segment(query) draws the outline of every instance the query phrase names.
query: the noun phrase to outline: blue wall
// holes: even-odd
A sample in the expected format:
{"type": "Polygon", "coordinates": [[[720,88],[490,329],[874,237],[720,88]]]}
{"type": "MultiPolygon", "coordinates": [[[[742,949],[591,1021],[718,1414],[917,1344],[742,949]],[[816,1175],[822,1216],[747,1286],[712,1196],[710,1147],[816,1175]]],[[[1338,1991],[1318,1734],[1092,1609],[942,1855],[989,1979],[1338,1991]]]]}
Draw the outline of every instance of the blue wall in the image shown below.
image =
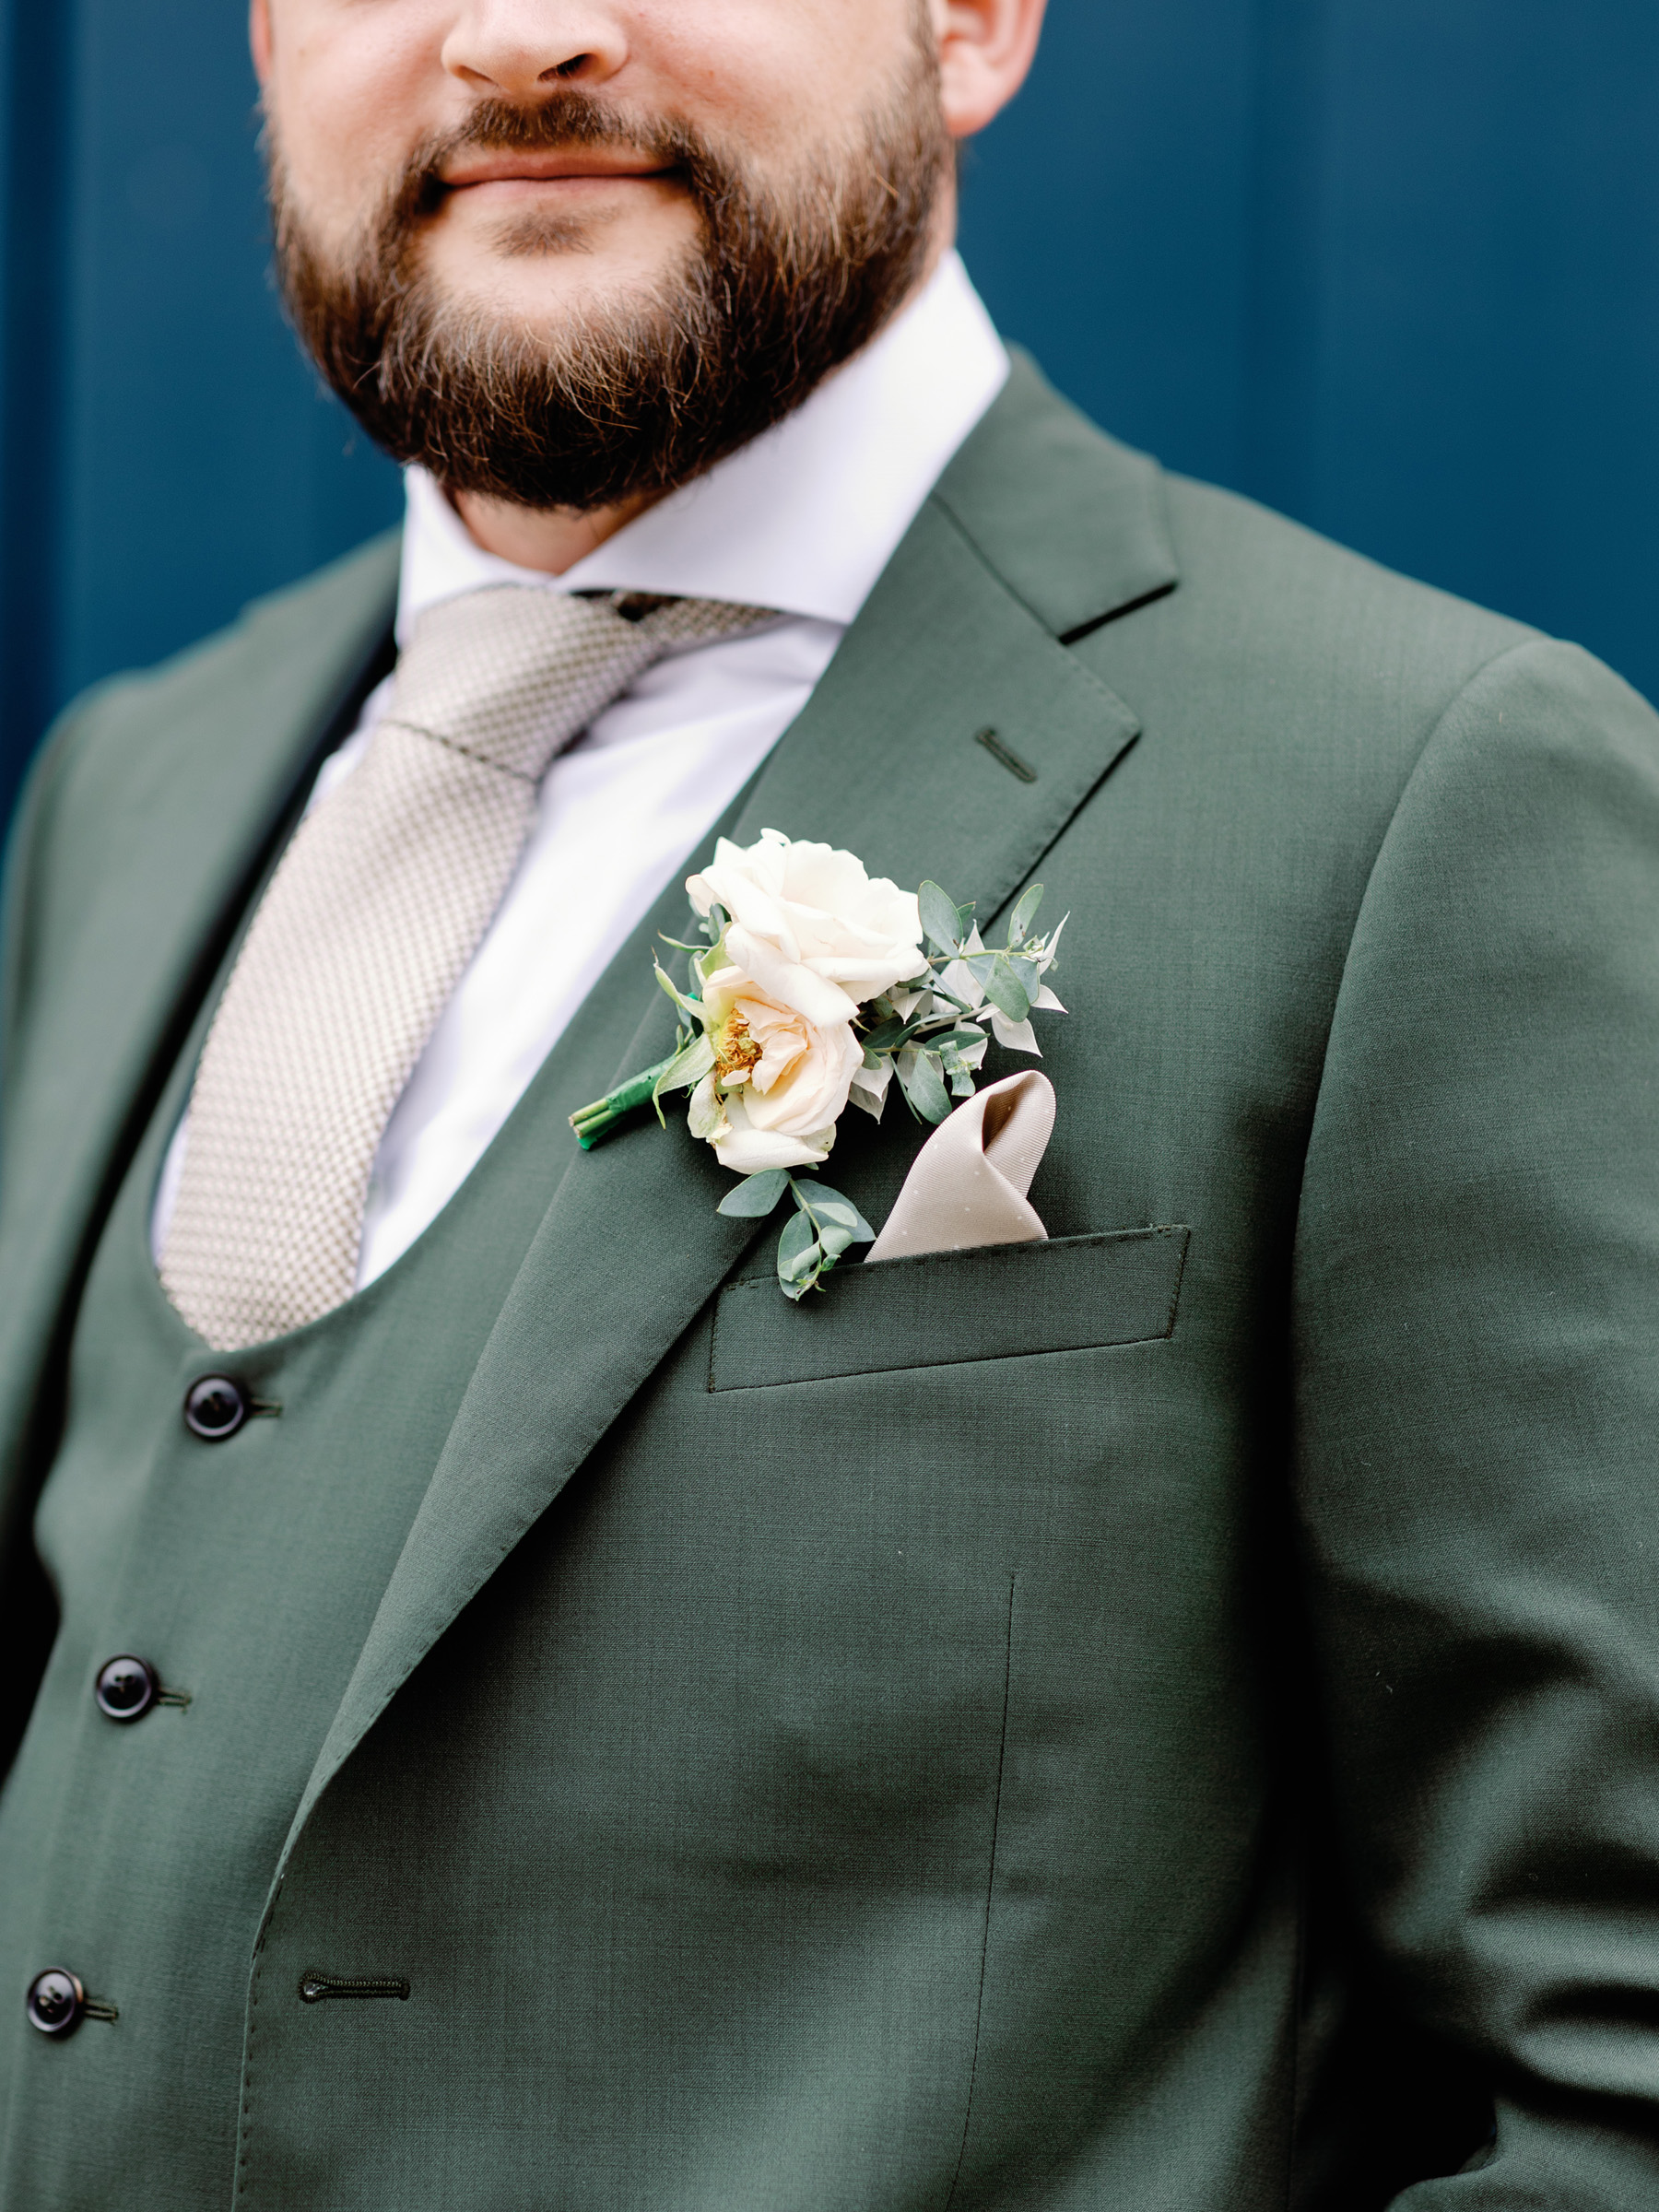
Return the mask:
{"type": "MultiPolygon", "coordinates": [[[[975,149],[969,171],[964,250],[1001,324],[1104,424],[1177,466],[1241,488],[1390,562],[1587,642],[1643,688],[1659,693],[1659,7],[1641,0],[1052,0],[1047,41],[1030,89],[975,149]]],[[[269,288],[241,8],[231,0],[0,0],[0,800],[53,707],[108,669],[152,660],[227,618],[249,595],[304,571],[395,513],[396,479],[296,359],[269,288]]]]}

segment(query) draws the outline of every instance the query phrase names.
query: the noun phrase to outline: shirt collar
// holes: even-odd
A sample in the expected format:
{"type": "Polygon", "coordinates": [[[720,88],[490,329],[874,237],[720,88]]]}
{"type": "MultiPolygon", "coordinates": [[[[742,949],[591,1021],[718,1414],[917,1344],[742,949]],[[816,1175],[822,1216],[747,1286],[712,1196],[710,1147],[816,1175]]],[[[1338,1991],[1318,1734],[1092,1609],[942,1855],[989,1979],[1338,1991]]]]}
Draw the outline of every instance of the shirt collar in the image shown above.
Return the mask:
{"type": "Polygon", "coordinates": [[[397,622],[400,641],[426,606],[484,584],[509,582],[571,591],[621,589],[722,599],[849,625],[945,466],[995,397],[1009,371],[1008,357],[957,254],[951,253],[920,292],[865,350],[823,382],[793,414],[640,516],[558,579],[519,567],[479,548],[433,477],[418,466],[406,470],[406,509],[397,622]]]}

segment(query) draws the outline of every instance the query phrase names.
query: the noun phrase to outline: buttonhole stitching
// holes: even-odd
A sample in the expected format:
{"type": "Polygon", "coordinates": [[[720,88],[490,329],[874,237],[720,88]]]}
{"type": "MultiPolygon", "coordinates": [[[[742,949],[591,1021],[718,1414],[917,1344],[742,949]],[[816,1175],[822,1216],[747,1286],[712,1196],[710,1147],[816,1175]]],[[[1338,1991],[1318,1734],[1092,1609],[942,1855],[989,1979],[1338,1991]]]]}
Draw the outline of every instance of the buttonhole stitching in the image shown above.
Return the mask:
{"type": "Polygon", "coordinates": [[[1032,784],[1038,781],[1037,771],[1003,742],[994,728],[987,726],[975,733],[975,740],[1001,765],[1021,782],[1032,784]]]}
{"type": "Polygon", "coordinates": [[[341,1977],[309,1970],[300,1978],[299,1994],[302,2002],[312,2004],[334,1998],[394,1998],[406,2001],[410,1994],[410,1984],[406,1978],[385,1976],[341,1977]]]}

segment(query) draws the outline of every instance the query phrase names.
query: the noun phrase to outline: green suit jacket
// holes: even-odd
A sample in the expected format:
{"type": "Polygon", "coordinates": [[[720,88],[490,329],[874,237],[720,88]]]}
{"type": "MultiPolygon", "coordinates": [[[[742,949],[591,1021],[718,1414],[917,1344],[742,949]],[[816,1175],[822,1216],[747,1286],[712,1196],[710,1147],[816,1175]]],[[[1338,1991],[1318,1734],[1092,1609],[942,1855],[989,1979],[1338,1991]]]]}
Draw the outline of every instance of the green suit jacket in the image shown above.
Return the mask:
{"type": "MultiPolygon", "coordinates": [[[[843,1270],[801,1310],[768,1283],[770,1234],[715,1214],[724,1178],[678,1119],[579,1154],[551,1100],[546,1138],[570,1159],[500,1312],[288,1832],[248,1982],[260,2035],[241,2150],[247,2202],[423,2212],[470,2203],[592,2212],[1196,2212],[1400,2203],[1415,2212],[1646,2212],[1659,2186],[1659,722],[1587,655],[1392,577],[1235,499],[1173,479],[1100,436],[1022,367],[933,494],[806,710],[759,776],[738,826],[842,843],[903,884],[934,877],[990,918],[1036,875],[1070,922],[1056,981],[1071,1012],[1042,1030],[1059,1126],[1032,1193],[1049,1244],[843,1270]],[[422,2003],[310,2009],[280,1994],[330,1960],[405,1973],[422,2003]]],[[[33,1680],[52,1629],[27,1530],[62,1418],[65,1331],[112,1193],[328,732],[385,641],[396,552],[383,542],[275,600],[184,659],[80,701],[42,756],[16,832],[9,894],[0,1356],[8,1680],[33,1680]]],[[[673,1029],[641,935],[602,984],[618,1075],[660,1056],[673,1029]]],[[[900,1105],[837,1150],[834,1178],[879,1222],[919,1141],[900,1105]]]]}

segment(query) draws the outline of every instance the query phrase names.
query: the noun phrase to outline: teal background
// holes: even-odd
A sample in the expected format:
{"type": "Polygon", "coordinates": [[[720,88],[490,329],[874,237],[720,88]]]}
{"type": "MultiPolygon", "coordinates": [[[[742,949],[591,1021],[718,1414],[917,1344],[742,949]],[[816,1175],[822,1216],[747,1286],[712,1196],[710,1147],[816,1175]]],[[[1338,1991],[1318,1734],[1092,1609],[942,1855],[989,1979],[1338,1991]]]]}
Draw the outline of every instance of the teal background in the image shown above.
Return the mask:
{"type": "MultiPolygon", "coordinates": [[[[1653,517],[1659,483],[1659,10],[1646,0],[1057,0],[1031,86],[971,157],[963,244],[996,316],[1099,420],[1176,466],[1248,490],[1383,559],[1588,644],[1645,689],[1659,690],[1653,517]]],[[[270,288],[241,8],[232,0],[0,0],[0,804],[53,708],[109,669],[153,660],[373,530],[395,512],[396,480],[296,359],[270,288]]]]}

